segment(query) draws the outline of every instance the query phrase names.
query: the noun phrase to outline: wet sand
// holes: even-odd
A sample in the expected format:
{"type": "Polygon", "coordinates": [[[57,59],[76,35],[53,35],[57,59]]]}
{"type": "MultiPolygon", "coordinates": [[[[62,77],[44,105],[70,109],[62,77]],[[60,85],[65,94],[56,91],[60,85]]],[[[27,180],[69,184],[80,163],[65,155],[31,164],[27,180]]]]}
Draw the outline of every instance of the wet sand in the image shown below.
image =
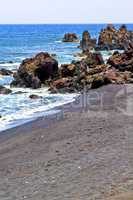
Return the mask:
{"type": "Polygon", "coordinates": [[[75,103],[61,107],[61,112],[57,115],[47,118],[41,118],[33,122],[4,132],[0,134],[0,200],[23,200],[21,199],[34,200],[107,200],[105,199],[114,200],[129,200],[133,199],[131,191],[133,191],[133,115],[132,108],[133,85],[109,85],[96,90],[91,91],[87,94],[82,94],[75,103]],[[119,195],[127,196],[120,199],[119,195]]]}

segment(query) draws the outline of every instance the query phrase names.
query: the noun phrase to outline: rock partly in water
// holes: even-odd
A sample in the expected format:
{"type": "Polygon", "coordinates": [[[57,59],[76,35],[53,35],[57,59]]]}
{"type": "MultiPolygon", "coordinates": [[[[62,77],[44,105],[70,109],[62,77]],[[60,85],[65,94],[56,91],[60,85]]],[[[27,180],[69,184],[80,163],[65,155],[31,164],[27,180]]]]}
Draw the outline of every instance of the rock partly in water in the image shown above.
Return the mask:
{"type": "Polygon", "coordinates": [[[78,36],[74,33],[66,33],[64,36],[62,41],[65,42],[79,42],[78,36]]]}
{"type": "Polygon", "coordinates": [[[34,100],[39,99],[43,98],[42,97],[38,95],[33,94],[29,96],[29,98],[34,100]]]}
{"type": "Polygon", "coordinates": [[[94,66],[99,65],[105,64],[104,63],[104,61],[101,53],[99,52],[97,52],[93,53],[89,52],[86,54],[86,58],[83,58],[81,62],[83,63],[83,62],[88,66],[91,68],[94,66]]]}
{"type": "Polygon", "coordinates": [[[88,52],[93,49],[95,48],[96,44],[96,39],[92,39],[89,32],[88,31],[84,31],[82,35],[82,39],[80,43],[80,48],[82,49],[83,53],[88,52]]]}
{"type": "Polygon", "coordinates": [[[122,25],[119,30],[116,30],[114,26],[110,24],[106,28],[101,30],[98,41],[98,46],[97,44],[96,50],[106,50],[123,49],[127,49],[129,46],[129,42],[133,42],[133,33],[132,31],[128,31],[125,25],[122,25]]]}
{"type": "Polygon", "coordinates": [[[14,74],[13,73],[13,72],[4,68],[0,69],[0,75],[7,76],[14,74]]]}
{"type": "Polygon", "coordinates": [[[33,57],[34,58],[25,59],[21,64],[17,72],[17,73],[14,74],[14,80],[11,84],[11,86],[22,87],[27,87],[36,89],[41,87],[41,84],[44,84],[46,80],[51,79],[53,79],[58,76],[58,62],[52,57],[47,53],[42,52],[33,57]]]}
{"type": "Polygon", "coordinates": [[[3,86],[0,86],[0,94],[6,95],[12,93],[12,90],[9,89],[3,86]]]}
{"type": "Polygon", "coordinates": [[[59,79],[51,83],[51,85],[49,91],[51,91],[51,93],[64,92],[62,93],[66,92],[69,92],[70,91],[69,88],[70,88],[72,83],[72,79],[70,78],[62,78],[60,79],[59,79]]]}

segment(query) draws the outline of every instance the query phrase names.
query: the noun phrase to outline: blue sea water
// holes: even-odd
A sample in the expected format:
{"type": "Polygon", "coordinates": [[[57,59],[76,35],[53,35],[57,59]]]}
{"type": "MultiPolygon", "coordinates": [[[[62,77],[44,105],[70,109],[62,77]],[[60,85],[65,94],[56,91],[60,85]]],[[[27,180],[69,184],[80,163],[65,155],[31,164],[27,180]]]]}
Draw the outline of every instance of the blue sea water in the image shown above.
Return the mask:
{"type": "MultiPolygon", "coordinates": [[[[28,57],[30,57],[41,51],[46,51],[52,54],[56,54],[56,58],[59,62],[59,64],[64,63],[70,62],[75,59],[74,55],[81,50],[77,49],[78,43],[64,43],[61,41],[65,33],[69,32],[73,32],[79,35],[80,39],[82,37],[82,33],[84,30],[88,30],[92,37],[98,38],[98,32],[107,25],[103,24],[94,24],[60,25],[0,25],[0,68],[4,68],[13,70],[17,70],[22,60],[28,57]]],[[[0,131],[4,130],[13,126],[23,123],[27,120],[33,119],[37,114],[38,112],[44,115],[49,110],[55,107],[69,102],[74,100],[76,94],[68,95],[55,95],[49,94],[46,88],[39,90],[33,91],[35,90],[26,89],[27,93],[23,94],[15,94],[16,91],[26,91],[22,88],[14,88],[13,91],[15,93],[8,95],[0,95],[0,115],[3,118],[0,118],[0,131]],[[37,94],[43,96],[43,101],[38,100],[34,101],[28,98],[30,94],[37,94]]],[[[13,78],[9,76],[0,76],[0,85],[5,85],[8,87],[13,78]]],[[[130,30],[133,30],[133,24],[127,24],[127,28],[130,30]]],[[[106,52],[103,52],[105,58],[107,57],[106,52]]],[[[120,24],[116,24],[116,28],[119,28],[120,24]]]]}

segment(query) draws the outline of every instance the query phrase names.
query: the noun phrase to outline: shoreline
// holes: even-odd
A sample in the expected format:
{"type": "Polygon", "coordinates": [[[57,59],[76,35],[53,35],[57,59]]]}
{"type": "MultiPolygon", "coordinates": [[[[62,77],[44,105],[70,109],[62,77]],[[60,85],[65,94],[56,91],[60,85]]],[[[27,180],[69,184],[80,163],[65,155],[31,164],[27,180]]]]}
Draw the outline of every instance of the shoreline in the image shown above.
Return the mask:
{"type": "Polygon", "coordinates": [[[0,197],[4,200],[4,198],[15,199],[40,200],[44,199],[48,200],[55,199],[71,200],[78,199],[90,200],[94,199],[105,200],[118,194],[132,191],[133,185],[132,139],[133,139],[132,130],[132,116],[129,115],[122,112],[122,107],[124,112],[128,97],[133,96],[132,85],[108,85],[95,90],[91,91],[91,95],[87,93],[87,99],[91,99],[91,104],[87,105],[82,96],[80,96],[82,100],[75,105],[69,106],[63,107],[63,118],[62,115],[58,118],[50,119],[45,123],[43,118],[16,128],[3,132],[3,137],[0,135],[0,197]],[[99,98],[102,96],[102,104],[99,98]],[[126,89],[127,93],[123,93],[126,89]],[[4,134],[6,135],[4,139],[4,134]]]}

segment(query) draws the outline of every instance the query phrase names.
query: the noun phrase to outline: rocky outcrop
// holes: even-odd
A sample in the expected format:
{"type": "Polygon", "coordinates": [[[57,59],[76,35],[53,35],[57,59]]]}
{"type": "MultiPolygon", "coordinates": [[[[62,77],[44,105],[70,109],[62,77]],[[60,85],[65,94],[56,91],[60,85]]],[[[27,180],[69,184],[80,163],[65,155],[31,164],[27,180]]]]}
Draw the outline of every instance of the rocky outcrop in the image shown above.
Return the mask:
{"type": "Polygon", "coordinates": [[[130,48],[123,53],[116,52],[108,59],[107,63],[113,67],[119,70],[120,71],[129,71],[133,72],[133,45],[130,44],[130,48]]]}
{"type": "Polygon", "coordinates": [[[58,62],[52,57],[47,53],[42,52],[33,57],[34,58],[25,59],[21,64],[17,72],[17,73],[14,74],[14,80],[11,84],[11,86],[22,87],[30,87],[36,89],[42,86],[40,85],[43,84],[44,84],[46,80],[50,79],[54,79],[57,76],[58,72],[58,62]]]}
{"type": "Polygon", "coordinates": [[[89,90],[90,88],[94,78],[93,76],[96,74],[106,71],[107,65],[105,65],[101,54],[99,53],[94,53],[88,52],[90,53],[86,54],[86,58],[85,58],[80,61],[74,62],[72,62],[72,64],[61,65],[60,72],[60,79],[55,81],[51,83],[50,90],[50,91],[55,92],[75,92],[80,91],[84,89],[84,87],[87,87],[89,90]]]}
{"type": "Polygon", "coordinates": [[[88,31],[84,31],[82,35],[82,39],[80,43],[80,48],[82,49],[83,53],[89,52],[91,50],[95,48],[96,44],[96,39],[92,39],[89,32],[88,31]]]}
{"type": "Polygon", "coordinates": [[[65,42],[79,42],[78,36],[74,33],[66,33],[64,36],[62,41],[65,42]]]}
{"type": "Polygon", "coordinates": [[[98,41],[98,46],[97,44],[96,50],[106,50],[123,49],[127,49],[129,46],[129,42],[133,42],[133,33],[132,31],[128,31],[125,25],[122,25],[119,30],[116,30],[114,26],[112,25],[108,25],[105,29],[101,30],[98,41]]]}
{"type": "Polygon", "coordinates": [[[12,90],[9,89],[3,86],[0,86],[0,94],[6,95],[12,93],[12,90]]]}
{"type": "Polygon", "coordinates": [[[99,52],[92,53],[90,52],[86,53],[86,57],[84,58],[80,61],[72,62],[72,64],[62,65],[60,69],[60,79],[53,82],[51,84],[50,90],[53,92],[76,92],[81,91],[85,88],[87,89],[86,90],[99,88],[100,87],[111,83],[114,84],[118,84],[133,83],[133,45],[129,44],[130,48],[122,53],[116,52],[109,58],[106,64],[104,62],[102,56],[99,52]]]}

